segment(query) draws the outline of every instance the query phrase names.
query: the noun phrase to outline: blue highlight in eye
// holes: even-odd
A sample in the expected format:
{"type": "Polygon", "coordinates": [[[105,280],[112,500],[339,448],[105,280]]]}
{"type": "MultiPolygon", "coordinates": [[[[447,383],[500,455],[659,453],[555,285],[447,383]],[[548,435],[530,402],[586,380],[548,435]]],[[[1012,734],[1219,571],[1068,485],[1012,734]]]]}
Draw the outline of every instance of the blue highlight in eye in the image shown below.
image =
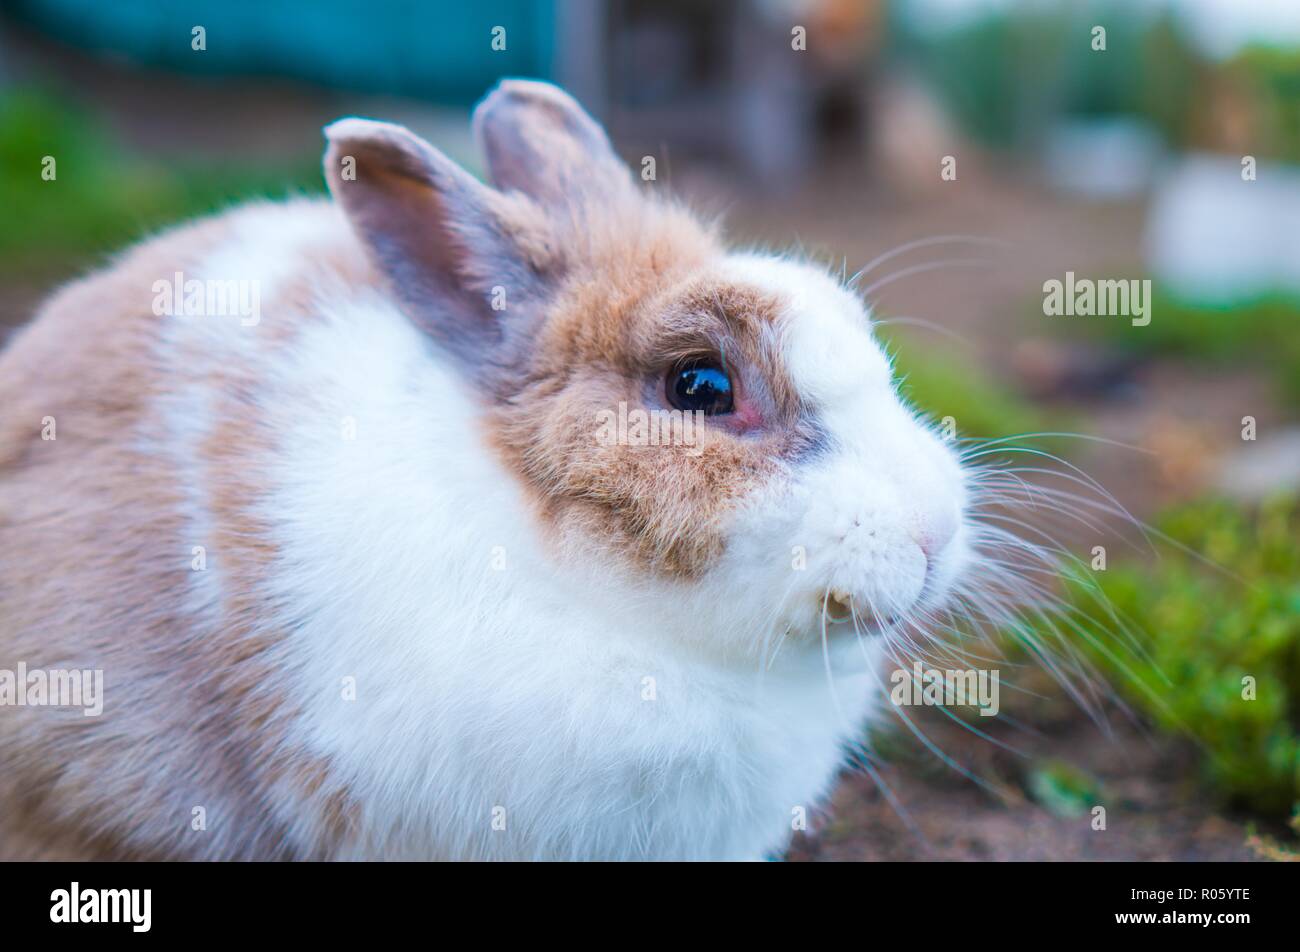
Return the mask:
{"type": "Polygon", "coordinates": [[[709,414],[720,414],[732,412],[733,406],[732,383],[725,370],[710,364],[702,364],[679,369],[669,383],[668,393],[670,400],[676,408],[685,411],[699,411],[709,414]]]}

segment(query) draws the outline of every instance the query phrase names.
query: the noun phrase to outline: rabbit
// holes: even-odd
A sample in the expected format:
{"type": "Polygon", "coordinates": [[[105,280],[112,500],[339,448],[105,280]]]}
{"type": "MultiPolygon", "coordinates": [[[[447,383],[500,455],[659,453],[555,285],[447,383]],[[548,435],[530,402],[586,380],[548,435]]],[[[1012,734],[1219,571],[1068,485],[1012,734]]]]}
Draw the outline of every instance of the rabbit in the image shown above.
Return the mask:
{"type": "Polygon", "coordinates": [[[0,856],[10,859],[241,860],[759,860],[777,857],[825,800],[852,747],[884,707],[882,631],[943,607],[972,560],[965,471],[950,442],[901,397],[865,304],[821,264],[726,246],[720,227],[631,175],[600,126],[563,90],[542,81],[502,80],[476,108],[471,122],[487,168],[482,182],[401,125],[348,117],[325,128],[328,197],[250,204],[155,236],[54,295],[0,357],[0,670],[102,672],[102,713],[36,702],[0,704],[0,856]],[[645,440],[645,419],[692,421],[685,439],[645,440]]]}

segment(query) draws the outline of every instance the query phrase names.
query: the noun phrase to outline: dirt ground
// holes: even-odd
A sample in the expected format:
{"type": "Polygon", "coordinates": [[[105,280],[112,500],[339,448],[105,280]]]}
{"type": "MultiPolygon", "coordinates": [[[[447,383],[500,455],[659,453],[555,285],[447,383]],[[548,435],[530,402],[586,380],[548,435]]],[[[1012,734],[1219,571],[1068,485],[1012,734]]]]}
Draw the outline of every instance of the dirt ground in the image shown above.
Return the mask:
{"type": "Polygon", "coordinates": [[[1191,780],[1195,770],[1190,749],[1150,737],[1131,726],[1112,723],[1110,736],[1088,719],[1073,718],[1036,737],[1016,739],[1023,756],[1011,753],[931,716],[924,728],[934,742],[986,785],[980,787],[919,748],[878,767],[878,780],[891,790],[905,817],[886,799],[876,780],[859,770],[845,774],[827,810],[806,834],[797,834],[786,858],[793,861],[928,860],[959,861],[984,860],[1056,861],[1065,860],[1249,860],[1258,858],[1247,845],[1250,821],[1215,808],[1191,780]],[[1106,829],[1094,829],[1092,811],[1082,808],[1072,815],[1060,815],[1033,801],[1028,794],[1030,772],[1037,761],[1064,757],[1098,782],[1106,829]]]}
{"type": "MultiPolygon", "coordinates": [[[[1023,731],[999,722],[991,732],[1023,748],[1024,756],[1010,753],[934,715],[922,719],[936,746],[988,783],[988,790],[966,779],[914,744],[895,744],[877,774],[906,812],[906,821],[866,774],[845,774],[825,815],[814,818],[812,831],[798,835],[787,856],[792,860],[975,860],[1250,859],[1246,823],[1208,802],[1191,782],[1191,753],[1117,718],[1108,733],[1078,712],[1065,709],[1023,731]],[[1090,815],[1057,816],[1027,796],[1027,777],[1036,762],[1064,757],[1099,781],[1108,815],[1105,831],[1092,830],[1090,815]]],[[[871,300],[882,313],[911,316],[940,325],[946,333],[918,331],[926,345],[949,350],[1013,385],[1022,384],[1035,347],[1053,347],[1046,317],[1032,315],[1043,281],[1066,272],[1131,274],[1141,257],[1143,209],[1133,204],[1085,205],[1049,193],[1026,173],[987,162],[941,192],[900,197],[852,163],[830,162],[825,174],[785,195],[765,195],[726,181],[725,175],[679,161],[676,189],[728,210],[729,231],[742,239],[787,247],[795,240],[829,260],[844,260],[849,272],[905,242],[945,235],[973,235],[1005,243],[995,246],[934,245],[881,266],[877,278],[925,260],[985,258],[988,264],[924,271],[882,286],[871,300]]],[[[1122,386],[1057,399],[1077,431],[1157,449],[1151,456],[1082,443],[1072,459],[1110,488],[1140,517],[1198,488],[1208,477],[1202,461],[1215,458],[1235,435],[1240,404],[1250,404],[1263,423],[1277,414],[1262,382],[1247,372],[1207,376],[1179,366],[1155,364],[1126,371],[1122,386]]],[[[377,114],[373,102],[360,109],[332,94],[227,85],[146,84],[126,73],[110,71],[79,83],[125,136],[154,150],[185,147],[240,156],[279,154],[288,130],[299,130],[316,149],[320,122],[354,110],[377,114]],[[204,110],[221,117],[218,132],[199,118],[204,110]]],[[[0,289],[0,327],[21,323],[52,285],[71,276],[75,266],[54,262],[48,274],[6,277],[0,289]]]]}

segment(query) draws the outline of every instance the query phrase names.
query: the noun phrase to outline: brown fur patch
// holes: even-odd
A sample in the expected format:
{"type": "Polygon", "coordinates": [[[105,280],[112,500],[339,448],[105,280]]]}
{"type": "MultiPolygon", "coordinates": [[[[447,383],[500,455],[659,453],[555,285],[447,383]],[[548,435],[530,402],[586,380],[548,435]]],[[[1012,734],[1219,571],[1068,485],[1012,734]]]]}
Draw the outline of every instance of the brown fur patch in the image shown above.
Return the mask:
{"type": "Polygon", "coordinates": [[[528,338],[529,350],[512,358],[513,372],[491,417],[493,443],[534,492],[538,512],[563,540],[589,554],[593,546],[626,556],[636,568],[675,577],[698,576],[723,549],[722,519],[738,498],[775,474],[814,439],[778,354],[782,303],[763,291],[722,280],[715,271],[724,254],[716,236],[677,206],[636,197],[608,208],[585,208],[563,284],[528,338]],[[597,437],[599,411],[668,409],[662,386],[669,370],[683,358],[710,357],[725,363],[738,396],[759,424],[742,428],[737,417],[710,417],[695,446],[604,445],[597,437]]]}

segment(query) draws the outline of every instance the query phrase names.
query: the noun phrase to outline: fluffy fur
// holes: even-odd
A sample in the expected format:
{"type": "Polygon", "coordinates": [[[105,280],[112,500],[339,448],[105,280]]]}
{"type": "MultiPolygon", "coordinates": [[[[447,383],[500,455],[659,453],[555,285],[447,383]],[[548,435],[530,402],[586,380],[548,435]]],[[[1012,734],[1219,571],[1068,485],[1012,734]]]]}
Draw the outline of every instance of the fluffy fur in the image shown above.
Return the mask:
{"type": "Polygon", "coordinates": [[[334,201],[251,206],[156,238],[54,298],[0,358],[0,668],[103,668],[107,690],[101,718],[54,708],[0,707],[0,854],[10,858],[760,858],[782,849],[797,817],[815,808],[881,693],[877,638],[825,620],[827,601],[850,602],[866,626],[939,605],[966,562],[964,478],[954,456],[899,399],[860,302],[815,266],[727,251],[715,231],[635,186],[596,125],[563,93],[541,83],[505,82],[474,117],[493,186],[481,185],[400,127],[351,119],[330,127],[326,169],[334,201]],[[595,440],[597,410],[662,406],[664,373],[677,359],[720,353],[737,383],[738,413],[709,420],[698,446],[610,446],[595,440]],[[180,271],[188,278],[258,281],[261,321],[154,315],[151,285],[180,271]],[[57,419],[57,440],[41,440],[43,418],[57,419]]]}

